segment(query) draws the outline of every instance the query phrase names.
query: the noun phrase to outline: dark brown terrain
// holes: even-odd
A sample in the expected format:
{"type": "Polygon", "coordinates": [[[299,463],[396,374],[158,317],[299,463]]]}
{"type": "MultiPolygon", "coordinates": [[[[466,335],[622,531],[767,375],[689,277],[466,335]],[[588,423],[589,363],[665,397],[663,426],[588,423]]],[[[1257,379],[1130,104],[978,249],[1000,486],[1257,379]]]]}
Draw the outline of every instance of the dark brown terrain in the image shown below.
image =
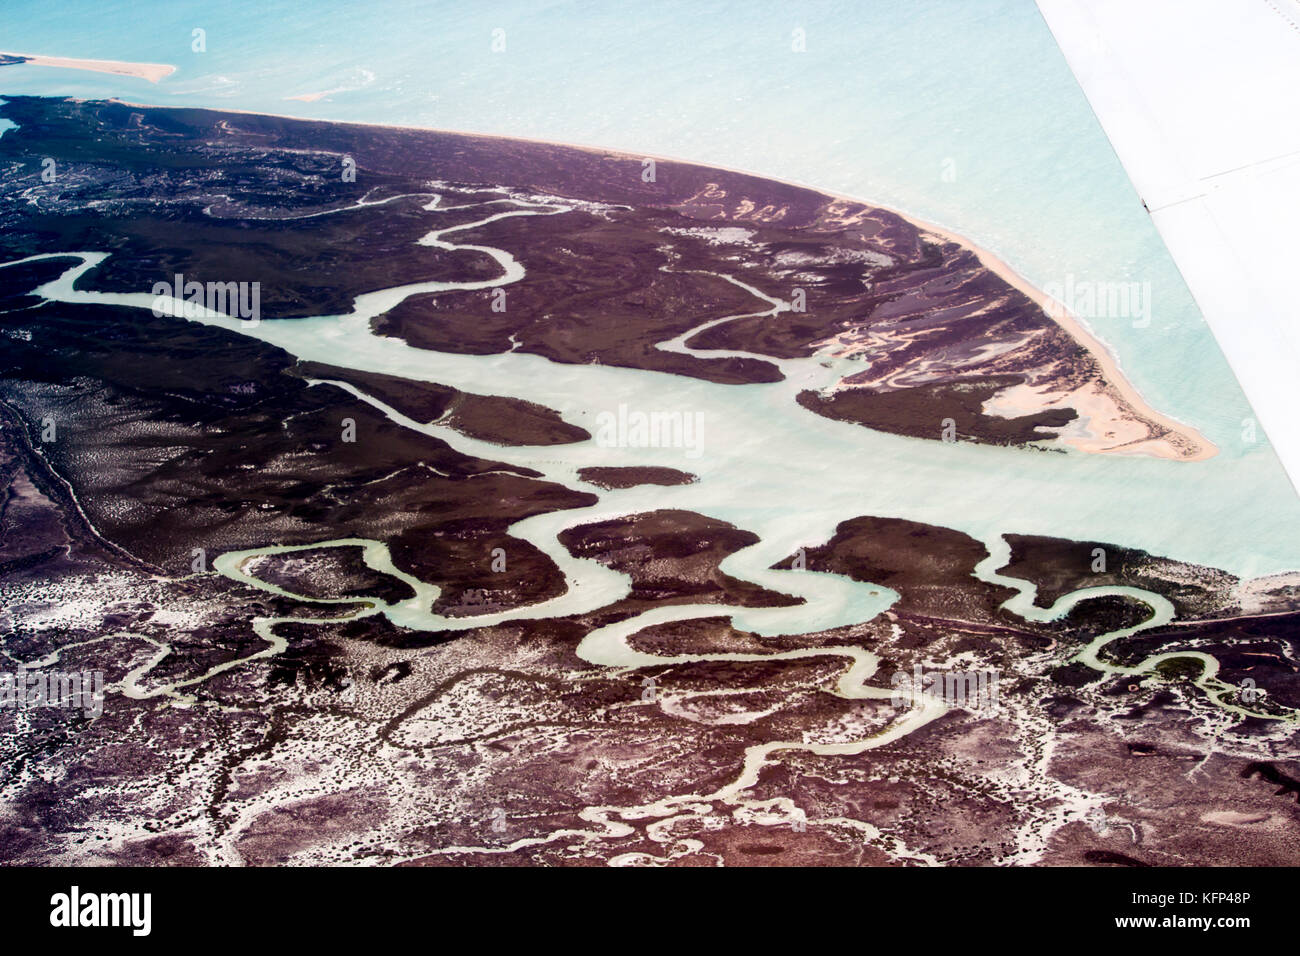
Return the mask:
{"type": "MultiPolygon", "coordinates": [[[[1252,581],[1113,544],[1013,535],[1005,575],[1036,586],[1039,607],[1081,588],[1115,584],[1157,592],[1176,605],[1175,621],[1110,639],[1093,667],[1079,656],[1095,639],[1146,623],[1152,608],[1132,595],[1093,596],[1054,621],[1029,621],[1003,606],[1014,589],[975,576],[987,545],[954,529],[862,513],[841,522],[825,543],[784,557],[762,584],[721,569],[763,540],[754,530],[667,502],[631,513],[597,507],[649,485],[654,496],[697,492],[696,474],[653,465],[583,467],[570,488],[511,456],[520,447],[542,446],[531,465],[593,436],[552,409],[479,391],[308,361],[236,331],[113,305],[56,303],[31,294],[70,265],[70,259],[0,268],[0,649],[12,669],[101,671],[104,712],[0,706],[0,864],[821,865],[1293,865],[1297,854],[1298,585],[1288,576],[1252,581]],[[899,599],[858,624],[772,636],[737,627],[736,612],[799,609],[798,574],[829,575],[899,599]],[[996,703],[892,701],[896,678],[922,671],[998,673],[996,703]],[[569,592],[565,554],[622,574],[627,592],[555,616],[534,607],[569,592]],[[622,624],[627,651],[661,658],[624,667],[592,663],[587,638],[622,624]],[[540,515],[566,520],[545,551],[516,526],[540,515]],[[344,383],[447,439],[399,423],[332,381],[344,383]],[[438,626],[406,626],[419,585],[438,626]],[[229,553],[263,549],[239,565],[248,580],[213,568],[229,553]],[[453,448],[461,435],[498,446],[479,457],[453,448]],[[382,544],[393,563],[376,565],[360,541],[382,544]]],[[[500,270],[487,255],[417,244],[437,224],[477,221],[485,201],[566,202],[573,212],[502,219],[456,235],[526,259],[527,277],[507,288],[504,312],[484,290],[415,295],[374,320],[374,330],[424,349],[488,356],[515,349],[567,367],[598,362],[739,387],[780,380],[782,358],[834,354],[863,360],[852,380],[798,399],[817,413],[918,439],[967,441],[1026,446],[1078,422],[1071,401],[1112,403],[1115,449],[1147,442],[1178,456],[1195,445],[1119,399],[1092,354],[966,247],[886,210],[736,173],[662,160],[647,183],[640,158],[538,143],[209,111],[13,97],[0,110],[20,125],[0,136],[0,260],[77,251],[111,252],[80,288],[141,293],[173,275],[261,282],[263,322],[347,312],[357,295],[414,280],[486,281],[500,270]],[[656,348],[708,320],[733,315],[688,342],[753,355],[710,358],[656,348]],[[1015,388],[1058,396],[1021,415],[994,415],[986,404],[1015,388]],[[763,301],[714,273],[730,275],[787,304],[802,290],[808,308],[761,315],[763,301]],[[337,175],[344,155],[357,159],[358,184],[337,175]],[[47,155],[63,170],[53,185],[38,178],[47,155]]]]}

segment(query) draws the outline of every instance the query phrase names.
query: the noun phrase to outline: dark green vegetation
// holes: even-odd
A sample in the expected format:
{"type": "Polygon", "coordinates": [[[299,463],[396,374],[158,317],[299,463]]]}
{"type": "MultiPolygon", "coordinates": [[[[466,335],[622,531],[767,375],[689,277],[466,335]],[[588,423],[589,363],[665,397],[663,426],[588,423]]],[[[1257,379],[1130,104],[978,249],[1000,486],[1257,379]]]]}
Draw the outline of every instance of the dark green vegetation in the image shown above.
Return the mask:
{"type": "Polygon", "coordinates": [[[606,489],[625,488],[648,484],[667,486],[688,484],[696,480],[696,476],[673,468],[658,466],[593,466],[579,469],[578,474],[583,480],[606,489]]]}
{"type": "Polygon", "coordinates": [[[457,578],[472,583],[489,564],[492,548],[509,551],[508,573],[495,577],[495,588],[517,588],[522,597],[550,596],[561,586],[557,570],[532,546],[506,536],[507,525],[532,513],[591,504],[595,497],[536,480],[526,470],[461,455],[441,441],[394,425],[366,403],[330,385],[309,386],[293,372],[294,360],[281,351],[232,332],[112,307],[51,306],[34,313],[11,313],[1,319],[40,323],[32,339],[0,339],[0,397],[22,413],[35,440],[47,415],[56,423],[55,440],[38,444],[43,455],[72,484],[87,515],[102,534],[150,564],[176,574],[190,571],[194,548],[213,555],[269,543],[306,544],[334,538],[383,536],[399,566],[418,576],[449,577],[448,600],[455,594],[457,578]],[[355,425],[355,442],[344,441],[345,419],[355,425]]]}
{"type": "MultiPolygon", "coordinates": [[[[722,571],[729,556],[760,543],[754,531],[682,509],[569,514],[562,547],[625,574],[630,593],[558,620],[530,607],[566,586],[551,559],[509,531],[523,517],[595,505],[609,488],[692,481],[676,469],[589,467],[578,491],[394,423],[333,379],[409,416],[504,445],[584,441],[588,432],[535,405],[295,358],[236,332],[111,306],[45,304],[28,293],[68,265],[62,260],[0,270],[0,643],[13,665],[99,669],[112,691],[99,719],[68,710],[0,711],[0,863],[420,863],[937,863],[1294,862],[1296,804],[1269,784],[1295,780],[1277,721],[1221,716],[1191,682],[1112,678],[1068,662],[1096,635],[1145,621],[1150,608],[1126,596],[1087,600],[1058,622],[1028,622],[1001,607],[1012,590],[974,577],[985,545],[960,532],[895,518],[845,520],[829,541],[781,563],[895,589],[899,600],[869,620],[812,633],[757,635],[733,627],[735,608],[792,606],[793,574],[750,581],[722,571]],[[888,692],[891,674],[944,665],[1001,672],[999,709],[950,708],[885,740],[910,712],[889,699],[843,692],[850,672],[888,692]],[[707,616],[643,627],[627,644],[648,654],[703,656],[632,668],[595,666],[580,650],[593,629],[660,608],[705,603],[707,616]],[[440,589],[434,607],[464,629],[418,630],[392,623],[378,603],[409,601],[411,586],[366,564],[353,537],[386,543],[397,567],[440,589]],[[211,571],[219,554],[277,543],[305,548],[244,561],[244,571],[302,597],[278,597],[211,571]],[[705,797],[733,785],[753,748],[779,743],[738,798],[705,797]],[[1106,831],[1065,815],[1083,792],[1115,819],[1106,831]]],[[[893,213],[727,172],[662,162],[655,183],[642,182],[640,159],[536,144],[209,112],[19,99],[1,109],[21,125],[0,138],[0,256],[96,249],[113,254],[81,287],[142,293],[179,271],[196,280],[261,282],[264,323],[348,309],[356,295],[399,282],[496,276],[490,255],[417,245],[427,231],[481,217],[483,204],[570,202],[572,213],[502,220],[457,235],[507,250],[528,268],[498,312],[483,291],[412,297],[375,324],[418,345],[481,354],[514,347],[564,363],[604,361],[741,385],[773,381],[781,372],[764,358],[703,358],[654,348],[709,318],[760,311],[767,303],[714,274],[733,275],[784,301],[805,290],[809,308],[720,324],[691,340],[773,357],[815,353],[827,338],[873,344],[872,363],[889,381],[863,381],[862,414],[906,435],[954,417],[961,439],[1030,442],[1063,417],[1013,422],[981,416],[965,380],[989,341],[1033,343],[1000,355],[999,383],[1048,367],[1090,375],[1074,344],[958,244],[934,241],[893,213]],[[44,156],[57,158],[57,182],[39,180],[44,156]],[[345,155],[358,160],[357,183],[339,177],[345,155]]],[[[1041,584],[1044,599],[1095,582],[1136,585],[1164,592],[1195,619],[1112,642],[1105,654],[1128,663],[1179,648],[1214,653],[1227,680],[1256,680],[1271,708],[1296,696],[1294,593],[1285,581],[1252,593],[1260,611],[1240,616],[1241,583],[1217,572],[1116,549],[1099,577],[1088,544],[1017,538],[1010,573],[1041,584]]]]}
{"type": "Polygon", "coordinates": [[[500,445],[548,445],[584,441],[592,436],[584,429],[564,422],[556,412],[531,402],[499,396],[471,394],[443,385],[412,380],[380,373],[370,373],[312,362],[299,362],[293,372],[307,379],[347,381],[414,421],[426,424],[439,421],[471,437],[500,445]]]}
{"type": "Polygon", "coordinates": [[[1014,376],[995,376],[966,381],[939,383],[892,391],[879,391],[867,388],[846,389],[824,396],[812,391],[802,391],[797,398],[801,405],[824,416],[857,423],[878,430],[920,438],[956,441],[979,441],[992,444],[1021,445],[1054,437],[1055,432],[1042,430],[1062,427],[1077,417],[1071,409],[1052,410],[1012,419],[1003,419],[982,414],[982,405],[996,393],[1018,381],[1014,376]]]}
{"type": "MultiPolygon", "coordinates": [[[[375,329],[423,348],[483,355],[517,348],[561,362],[629,366],[737,384],[779,381],[777,366],[753,357],[700,357],[654,347],[710,319],[764,312],[770,306],[721,276],[732,276],[798,308],[717,325],[689,340],[693,348],[725,348],[778,357],[812,355],[828,341],[869,342],[873,377],[924,366],[929,383],[866,391],[800,401],[820,413],[907,435],[937,439],[941,421],[953,418],[961,439],[1023,445],[1075,417],[1066,409],[1010,421],[983,414],[979,404],[998,385],[1051,374],[1077,383],[1097,376],[1094,359],[1023,295],[984,267],[970,250],[927,234],[894,213],[784,184],[689,164],[659,162],[653,182],[643,181],[640,157],[476,136],[326,123],[253,115],[16,97],[0,109],[20,126],[0,138],[0,162],[11,164],[6,189],[34,188],[35,203],[0,205],[0,255],[11,258],[58,249],[112,252],[82,287],[139,293],[178,274],[200,282],[260,282],[265,320],[345,312],[358,294],[431,277],[461,281],[489,280],[500,271],[493,259],[469,250],[443,250],[416,242],[432,229],[473,221],[487,201],[509,212],[511,194],[572,205],[564,214],[506,218],[455,234],[458,241],[484,243],[510,251],[526,265],[528,275],[497,302],[485,290],[413,295],[373,321],[375,329]],[[56,162],[58,182],[42,186],[38,175],[47,156],[56,162]],[[981,351],[997,343],[997,368],[980,366],[981,351]],[[343,178],[345,158],[356,162],[355,182],[343,178]],[[984,376],[974,389],[963,382],[973,374],[984,376]]],[[[461,424],[482,430],[467,406],[461,424]]]]}
{"type": "Polygon", "coordinates": [[[1231,608],[1231,592],[1239,579],[1223,571],[1202,566],[1193,566],[1152,555],[1142,550],[1095,542],[1083,542],[1040,536],[1009,534],[1005,537],[1013,552],[1005,570],[1007,575],[1032,581],[1038,586],[1036,604],[1048,608],[1062,595],[1081,588],[1122,584],[1151,589],[1165,596],[1174,604],[1180,619],[1223,613],[1231,608]]]}

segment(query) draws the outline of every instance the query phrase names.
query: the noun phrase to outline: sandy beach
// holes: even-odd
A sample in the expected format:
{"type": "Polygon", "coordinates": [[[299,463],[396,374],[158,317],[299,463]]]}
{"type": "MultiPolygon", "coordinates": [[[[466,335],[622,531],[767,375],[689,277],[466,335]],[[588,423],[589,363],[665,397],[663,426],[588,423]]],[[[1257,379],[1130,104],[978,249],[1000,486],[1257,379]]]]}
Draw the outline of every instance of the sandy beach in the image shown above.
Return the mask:
{"type": "MultiPolygon", "coordinates": [[[[1194,428],[1154,409],[1124,374],[1113,352],[1064,306],[1036,287],[995,254],[953,231],[892,207],[867,199],[833,192],[805,183],[738,168],[648,153],[634,153],[586,144],[526,137],[395,124],[342,121],[238,109],[213,109],[218,112],[289,118],[309,122],[338,123],[379,128],[450,134],[488,140],[519,141],[570,148],[637,161],[648,158],[661,162],[705,167],[757,178],[805,189],[831,199],[887,210],[905,219],[922,231],[972,250],[984,266],[1039,305],[1046,315],[1090,353],[1096,359],[1107,385],[1142,418],[1168,429],[1195,451],[1180,453],[1168,442],[1152,442],[1141,448],[1133,446],[1113,451],[1118,454],[1143,454],[1181,461],[1208,460],[1220,450],[1194,428]]],[[[1110,449],[1086,443],[1076,443],[1079,448],[1095,453],[1108,453],[1110,449]]],[[[117,100],[129,106],[170,109],[178,108],[117,100]]],[[[1084,415],[1102,408],[1078,409],[1084,415]]]]}
{"type": "MultiPolygon", "coordinates": [[[[1035,287],[997,256],[961,236],[902,212],[891,210],[928,232],[973,250],[984,266],[1039,305],[1047,315],[1081,345],[1091,353],[1101,368],[1104,379],[1139,415],[1185,438],[1198,449],[1194,454],[1161,453],[1154,448],[1144,448],[1141,453],[1185,461],[1205,460],[1216,455],[1220,449],[1193,428],[1161,413],[1149,405],[1138,390],[1126,377],[1110,349],[1061,303],[1035,287]]],[[[1079,408],[1080,414],[1088,414],[1089,409],[1079,408]]],[[[1089,451],[1104,451],[1090,447],[1089,451]]]]}
{"type": "Polygon", "coordinates": [[[0,51],[0,55],[22,58],[26,64],[37,66],[53,67],[114,74],[139,78],[155,84],[176,71],[177,67],[167,64],[145,63],[46,56],[4,51],[0,51]]]}
{"type": "Polygon", "coordinates": [[[289,101],[314,102],[318,101],[334,92],[338,92],[338,89],[333,91],[325,91],[303,94],[292,96],[286,96],[285,99],[289,101]]]}

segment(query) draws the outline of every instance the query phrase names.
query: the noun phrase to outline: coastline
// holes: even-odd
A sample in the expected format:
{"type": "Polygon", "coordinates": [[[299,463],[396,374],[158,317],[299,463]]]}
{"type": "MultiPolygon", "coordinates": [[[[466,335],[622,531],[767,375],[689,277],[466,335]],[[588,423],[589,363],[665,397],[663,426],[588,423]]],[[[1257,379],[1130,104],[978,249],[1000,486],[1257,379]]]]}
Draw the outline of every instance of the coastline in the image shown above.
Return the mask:
{"type": "Polygon", "coordinates": [[[1183,461],[1199,461],[1214,457],[1219,451],[1217,446],[1193,427],[1153,408],[1123,372],[1113,351],[1064,305],[1033,285],[1004,261],[988,250],[953,232],[905,213],[891,209],[895,213],[927,232],[971,249],[985,267],[1039,305],[1046,315],[1093,356],[1101,369],[1105,381],[1141,416],[1194,442],[1200,450],[1195,454],[1186,456],[1164,455],[1158,456],[1183,461]]]}
{"type": "MultiPolygon", "coordinates": [[[[1192,426],[1155,409],[1123,372],[1117,357],[1110,347],[1062,304],[1046,294],[994,253],[959,233],[906,212],[871,200],[839,193],[798,181],[785,179],[749,170],[650,153],[635,153],[586,144],[529,137],[386,123],[324,119],[252,110],[173,106],[132,102],[111,97],[107,100],[128,106],[153,109],[197,109],[312,122],[463,136],[477,139],[524,142],[575,149],[602,155],[638,160],[648,158],[661,162],[695,166],[747,176],[808,190],[831,200],[847,202],[885,210],[904,219],[921,231],[960,245],[973,251],[983,266],[1036,303],[1046,315],[1091,355],[1100,367],[1104,380],[1140,417],[1165,428],[1195,445],[1198,451],[1187,456],[1149,449],[1138,453],[1178,461],[1199,461],[1211,458],[1219,453],[1219,448],[1192,426]]],[[[1127,454],[1118,448],[1114,451],[1096,450],[1092,453],[1127,454]]]]}
{"type": "Polygon", "coordinates": [[[176,66],[168,64],[147,63],[49,56],[19,53],[11,51],[0,51],[0,56],[9,56],[21,58],[22,62],[13,65],[20,66],[26,64],[37,66],[61,68],[113,74],[139,78],[155,84],[178,70],[176,66]]]}

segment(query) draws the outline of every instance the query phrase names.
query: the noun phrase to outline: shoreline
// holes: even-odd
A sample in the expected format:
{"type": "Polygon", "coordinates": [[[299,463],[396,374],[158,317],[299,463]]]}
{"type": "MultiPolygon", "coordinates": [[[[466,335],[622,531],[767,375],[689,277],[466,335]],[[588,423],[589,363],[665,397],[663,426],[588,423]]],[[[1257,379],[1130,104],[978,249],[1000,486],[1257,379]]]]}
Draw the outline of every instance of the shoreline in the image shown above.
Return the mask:
{"type": "Polygon", "coordinates": [[[316,102],[332,94],[345,91],[338,89],[283,97],[287,101],[316,102]]]}
{"type": "MultiPolygon", "coordinates": [[[[463,136],[488,140],[515,141],[570,148],[599,154],[636,160],[647,158],[662,162],[713,169],[808,190],[829,199],[883,209],[906,220],[919,230],[970,249],[984,267],[1027,296],[1054,322],[1094,358],[1101,370],[1104,379],[1138,415],[1194,443],[1199,448],[1195,454],[1185,456],[1147,451],[1140,454],[1176,461],[1199,461],[1211,458],[1219,453],[1219,448],[1194,427],[1155,409],[1123,372],[1116,355],[1109,346],[1061,303],[1046,294],[994,253],[959,233],[906,212],[874,201],[831,191],[805,183],[733,167],[648,153],[636,153],[585,144],[528,137],[387,123],[325,119],[251,110],[157,105],[131,102],[112,97],[108,100],[128,106],[153,109],[206,109],[211,111],[322,123],[463,136]]],[[[1118,450],[1108,453],[1125,454],[1118,450]]]]}
{"type": "Polygon", "coordinates": [[[889,209],[925,231],[971,249],[984,266],[1036,303],[1050,319],[1093,356],[1101,369],[1104,380],[1141,416],[1194,442],[1200,450],[1193,456],[1158,455],[1172,460],[1187,461],[1206,460],[1218,454],[1219,448],[1195,428],[1157,410],[1148,403],[1136,386],[1124,373],[1115,354],[1109,346],[1061,303],[1033,285],[1004,261],[988,250],[944,228],[896,210],[889,209]]]}
{"type": "Polygon", "coordinates": [[[10,65],[17,66],[30,65],[106,73],[140,78],[154,84],[176,72],[178,67],[170,64],[147,63],[25,54],[9,51],[0,51],[0,55],[21,58],[22,62],[10,65]]]}

